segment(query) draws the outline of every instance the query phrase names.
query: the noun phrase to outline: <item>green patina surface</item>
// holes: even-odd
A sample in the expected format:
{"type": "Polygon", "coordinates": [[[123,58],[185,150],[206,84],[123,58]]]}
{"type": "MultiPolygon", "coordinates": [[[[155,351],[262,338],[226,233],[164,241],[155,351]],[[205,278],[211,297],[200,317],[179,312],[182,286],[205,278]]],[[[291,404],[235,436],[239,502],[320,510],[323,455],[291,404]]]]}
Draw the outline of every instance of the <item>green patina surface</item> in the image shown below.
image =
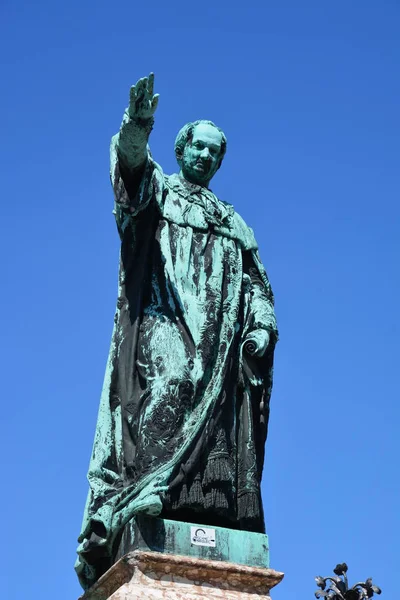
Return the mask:
{"type": "Polygon", "coordinates": [[[268,536],[263,534],[218,527],[211,528],[215,531],[215,547],[200,546],[192,543],[192,528],[201,530],[204,526],[200,524],[181,522],[164,519],[139,516],[129,524],[132,538],[132,550],[155,551],[164,553],[190,556],[205,559],[226,561],[249,566],[269,568],[269,557],[268,536]]]}
{"type": "Polygon", "coordinates": [[[203,120],[185,125],[179,132],[174,146],[180,173],[168,176],[153,159],[147,145],[159,97],[153,94],[153,75],[132,86],[129,106],[125,112],[120,130],[111,140],[111,180],[115,197],[114,212],[121,244],[117,308],[88,477],[90,487],[79,540],[77,570],[82,585],[89,588],[129,545],[128,535],[135,519],[162,517],[155,528],[165,527],[164,551],[212,557],[255,566],[267,566],[268,558],[260,486],[271,395],[274,347],[278,337],[271,289],[252,230],[230,204],[219,199],[208,186],[220,166],[226,151],[226,135],[211,122],[203,120]],[[205,548],[187,543],[188,520],[217,528],[218,546],[205,548]]]}

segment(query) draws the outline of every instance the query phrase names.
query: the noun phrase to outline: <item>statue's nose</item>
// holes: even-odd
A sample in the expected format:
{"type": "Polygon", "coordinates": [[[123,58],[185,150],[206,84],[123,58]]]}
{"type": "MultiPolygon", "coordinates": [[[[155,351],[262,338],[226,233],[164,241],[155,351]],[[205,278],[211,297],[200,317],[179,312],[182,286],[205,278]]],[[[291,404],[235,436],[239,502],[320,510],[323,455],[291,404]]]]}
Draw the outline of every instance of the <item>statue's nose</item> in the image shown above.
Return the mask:
{"type": "Polygon", "coordinates": [[[208,159],[210,155],[209,149],[208,148],[204,148],[201,153],[201,158],[208,159]]]}

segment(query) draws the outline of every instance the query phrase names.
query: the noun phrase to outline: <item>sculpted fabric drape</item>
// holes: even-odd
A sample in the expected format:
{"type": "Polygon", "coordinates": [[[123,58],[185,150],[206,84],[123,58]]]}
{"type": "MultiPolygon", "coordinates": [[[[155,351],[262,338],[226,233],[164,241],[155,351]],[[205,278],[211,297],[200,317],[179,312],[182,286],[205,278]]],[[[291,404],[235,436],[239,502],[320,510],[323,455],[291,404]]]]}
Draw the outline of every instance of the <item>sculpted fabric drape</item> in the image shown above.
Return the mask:
{"type": "Polygon", "coordinates": [[[208,522],[257,531],[264,531],[260,489],[272,375],[272,357],[277,334],[270,285],[258,255],[253,233],[230,205],[220,202],[210,190],[189,183],[177,175],[167,176],[149,156],[138,191],[128,195],[129,175],[122,177],[114,145],[112,147],[111,174],[115,197],[115,214],[121,242],[118,302],[110,351],[101,399],[93,452],[88,475],[90,487],[81,534],[77,570],[84,587],[88,587],[113,561],[124,525],[139,512],[173,518],[192,517],[197,522],[208,522]],[[270,345],[264,358],[253,358],[244,351],[243,342],[247,333],[258,328],[267,329],[272,337],[270,345]]]}

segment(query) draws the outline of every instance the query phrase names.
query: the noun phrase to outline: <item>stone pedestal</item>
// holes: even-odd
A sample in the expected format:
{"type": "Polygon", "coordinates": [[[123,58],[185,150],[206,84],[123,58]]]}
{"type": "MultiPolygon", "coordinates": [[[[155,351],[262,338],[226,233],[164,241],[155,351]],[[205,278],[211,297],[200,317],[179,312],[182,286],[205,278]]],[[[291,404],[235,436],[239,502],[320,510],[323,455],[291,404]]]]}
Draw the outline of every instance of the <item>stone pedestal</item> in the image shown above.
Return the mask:
{"type": "Polygon", "coordinates": [[[126,554],[105,573],[94,586],[83,595],[80,600],[192,600],[218,599],[237,600],[270,600],[270,590],[282,580],[283,574],[268,568],[246,566],[225,561],[209,560],[202,558],[138,550],[126,554]]]}

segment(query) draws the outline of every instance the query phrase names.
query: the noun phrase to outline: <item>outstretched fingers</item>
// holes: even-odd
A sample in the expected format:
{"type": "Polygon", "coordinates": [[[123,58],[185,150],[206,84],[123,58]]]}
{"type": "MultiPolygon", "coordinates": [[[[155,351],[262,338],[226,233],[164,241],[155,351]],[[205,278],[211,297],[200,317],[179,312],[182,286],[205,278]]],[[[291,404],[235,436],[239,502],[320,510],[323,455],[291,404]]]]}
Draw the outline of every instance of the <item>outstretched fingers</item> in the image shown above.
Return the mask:
{"type": "Polygon", "coordinates": [[[130,89],[130,92],[129,103],[132,107],[133,106],[136,100],[136,86],[134,85],[132,85],[130,89]]]}
{"type": "Polygon", "coordinates": [[[154,73],[150,73],[148,78],[147,81],[147,90],[150,97],[151,98],[153,97],[154,85],[154,73]]]}
{"type": "Polygon", "coordinates": [[[159,99],[159,94],[155,94],[151,102],[152,113],[154,113],[157,108],[159,99]]]}
{"type": "Polygon", "coordinates": [[[152,116],[157,108],[159,96],[158,94],[153,95],[154,85],[154,74],[150,73],[149,77],[140,78],[135,85],[131,86],[130,91],[129,111],[129,115],[132,119],[134,116],[144,118],[148,118],[152,116]]]}
{"type": "Polygon", "coordinates": [[[136,99],[140,99],[145,96],[147,89],[147,78],[141,78],[136,84],[135,89],[136,87],[136,99]]]}

